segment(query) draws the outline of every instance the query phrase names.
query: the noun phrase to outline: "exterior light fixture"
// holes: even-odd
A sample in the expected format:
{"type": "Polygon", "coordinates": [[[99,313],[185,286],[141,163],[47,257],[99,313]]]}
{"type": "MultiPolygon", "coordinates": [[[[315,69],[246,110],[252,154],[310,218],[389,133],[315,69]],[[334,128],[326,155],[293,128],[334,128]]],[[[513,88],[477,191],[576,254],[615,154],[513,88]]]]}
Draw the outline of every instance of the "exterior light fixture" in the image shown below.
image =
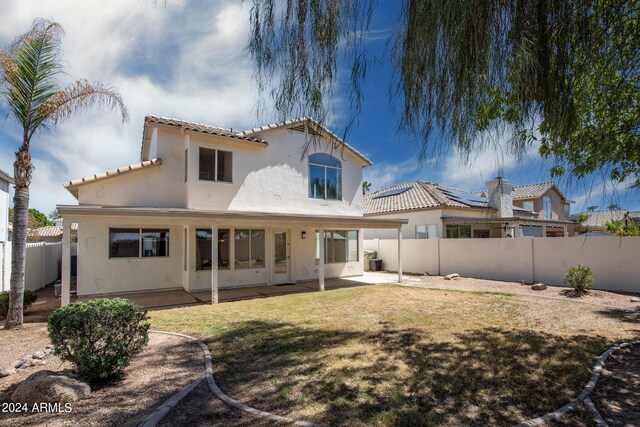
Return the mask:
{"type": "Polygon", "coordinates": [[[306,239],[307,234],[306,231],[302,231],[301,234],[301,239],[306,239]]]}

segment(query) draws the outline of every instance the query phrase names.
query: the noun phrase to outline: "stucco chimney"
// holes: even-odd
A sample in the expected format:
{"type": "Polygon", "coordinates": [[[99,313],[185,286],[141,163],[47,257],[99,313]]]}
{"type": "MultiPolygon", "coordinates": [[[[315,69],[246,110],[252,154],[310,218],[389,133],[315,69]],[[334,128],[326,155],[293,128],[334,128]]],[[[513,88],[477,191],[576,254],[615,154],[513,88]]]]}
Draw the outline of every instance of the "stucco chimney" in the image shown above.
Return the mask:
{"type": "Polygon", "coordinates": [[[488,190],[488,203],[489,207],[496,209],[498,217],[513,217],[513,203],[512,194],[513,184],[508,181],[503,177],[499,176],[493,180],[486,183],[488,190]]]}

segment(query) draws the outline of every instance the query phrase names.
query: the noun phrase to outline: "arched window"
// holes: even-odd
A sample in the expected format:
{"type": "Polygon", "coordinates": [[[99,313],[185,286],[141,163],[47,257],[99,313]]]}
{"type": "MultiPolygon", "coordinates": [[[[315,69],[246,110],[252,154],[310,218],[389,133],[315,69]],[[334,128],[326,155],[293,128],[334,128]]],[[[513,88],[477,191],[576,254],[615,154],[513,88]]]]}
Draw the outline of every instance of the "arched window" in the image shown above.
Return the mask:
{"type": "Polygon", "coordinates": [[[543,200],[544,218],[547,219],[552,219],[552,208],[551,201],[549,196],[544,196],[543,200]]]}
{"type": "Polygon", "coordinates": [[[327,154],[321,153],[318,153],[308,156],[309,170],[309,198],[338,200],[342,200],[341,181],[341,162],[335,158],[327,154]]]}

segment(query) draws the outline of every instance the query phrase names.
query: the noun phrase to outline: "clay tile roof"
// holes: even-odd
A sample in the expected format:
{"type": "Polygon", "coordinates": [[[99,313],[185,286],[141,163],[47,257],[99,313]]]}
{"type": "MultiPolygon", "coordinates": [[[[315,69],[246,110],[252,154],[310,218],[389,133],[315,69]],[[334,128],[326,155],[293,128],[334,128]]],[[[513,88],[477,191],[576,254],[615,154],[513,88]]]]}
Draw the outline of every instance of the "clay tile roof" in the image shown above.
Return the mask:
{"type": "Polygon", "coordinates": [[[162,160],[158,158],[130,165],[101,173],[66,182],[62,185],[77,198],[78,196],[78,192],[77,187],[93,182],[136,171],[151,167],[162,165],[162,160]]]}
{"type": "Polygon", "coordinates": [[[523,199],[528,199],[541,197],[543,195],[550,189],[557,186],[552,182],[546,182],[542,183],[538,183],[519,186],[513,186],[512,196],[514,200],[523,199]]]}
{"type": "Polygon", "coordinates": [[[305,117],[298,118],[282,121],[243,131],[238,133],[241,135],[249,137],[271,129],[288,128],[301,131],[305,131],[305,125],[310,133],[318,133],[327,137],[336,143],[334,148],[338,148],[343,147],[352,153],[357,157],[361,159],[366,166],[371,166],[373,163],[363,154],[347,143],[341,138],[324,126],[312,118],[305,117]]]}
{"type": "Polygon", "coordinates": [[[3,179],[11,184],[15,183],[14,182],[14,179],[7,173],[0,169],[0,179],[3,179]]]}
{"type": "MultiPolygon", "coordinates": [[[[580,214],[586,214],[589,218],[584,222],[579,225],[589,227],[605,227],[605,223],[616,221],[624,222],[625,218],[628,213],[628,218],[635,221],[640,221],[640,212],[621,210],[608,210],[604,211],[584,212],[580,214]]],[[[577,214],[572,216],[575,220],[577,214]]]]}
{"type": "Polygon", "coordinates": [[[443,206],[474,209],[489,209],[486,203],[479,205],[472,205],[460,202],[447,195],[445,191],[453,191],[467,194],[475,199],[482,199],[473,193],[429,182],[416,180],[391,186],[371,193],[364,196],[364,214],[369,215],[439,207],[443,206]],[[378,197],[385,193],[390,192],[394,193],[407,187],[405,191],[387,196],[378,197]]]}

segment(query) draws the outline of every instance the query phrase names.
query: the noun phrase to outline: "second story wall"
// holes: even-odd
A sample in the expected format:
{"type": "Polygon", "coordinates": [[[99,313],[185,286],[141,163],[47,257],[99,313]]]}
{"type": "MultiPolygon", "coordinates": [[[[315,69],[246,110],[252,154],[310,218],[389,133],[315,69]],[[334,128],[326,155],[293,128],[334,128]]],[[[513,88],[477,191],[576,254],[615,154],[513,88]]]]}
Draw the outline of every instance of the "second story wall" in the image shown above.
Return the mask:
{"type": "Polygon", "coordinates": [[[112,177],[83,185],[78,190],[78,200],[80,204],[88,204],[110,206],[157,207],[163,208],[172,207],[186,207],[185,198],[184,169],[184,136],[172,130],[159,129],[153,139],[157,139],[157,155],[162,161],[161,165],[112,177]]]}
{"type": "Polygon", "coordinates": [[[319,139],[318,146],[310,148],[309,154],[316,152],[330,153],[341,162],[342,188],[342,200],[313,199],[309,197],[308,175],[309,171],[307,156],[301,159],[301,155],[305,140],[305,134],[299,131],[284,129],[274,129],[260,133],[259,137],[269,142],[267,147],[253,146],[248,144],[214,136],[192,134],[190,138],[188,189],[188,207],[195,209],[245,211],[321,215],[362,215],[363,206],[361,185],[362,175],[362,164],[351,152],[332,152],[325,140],[319,139]],[[199,176],[199,156],[201,148],[215,149],[232,152],[232,178],[230,183],[201,180],[199,176]]]}
{"type": "Polygon", "coordinates": [[[542,196],[534,199],[513,201],[515,207],[524,207],[526,201],[533,202],[533,211],[537,212],[538,214],[537,218],[542,219],[547,219],[564,221],[566,220],[564,211],[565,205],[561,196],[558,192],[551,188],[542,196]],[[551,218],[545,218],[545,207],[544,202],[545,196],[549,198],[551,206],[551,218]]]}

